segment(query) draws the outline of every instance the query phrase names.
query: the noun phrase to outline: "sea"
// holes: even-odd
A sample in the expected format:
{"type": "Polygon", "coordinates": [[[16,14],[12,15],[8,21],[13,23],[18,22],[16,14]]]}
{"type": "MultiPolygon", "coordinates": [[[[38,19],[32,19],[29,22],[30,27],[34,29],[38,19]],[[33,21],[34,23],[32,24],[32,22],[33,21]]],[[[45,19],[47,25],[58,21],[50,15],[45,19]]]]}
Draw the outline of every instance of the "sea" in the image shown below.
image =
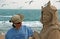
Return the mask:
{"type": "MultiPolygon", "coordinates": [[[[42,28],[43,28],[43,24],[40,22],[41,14],[41,10],[39,9],[0,9],[0,34],[4,34],[5,33],[10,29],[12,28],[12,23],[9,22],[10,18],[14,15],[19,14],[23,14],[24,15],[24,19],[22,23],[22,25],[28,25],[26,26],[31,27],[32,30],[38,32],[39,34],[42,28]]],[[[60,10],[58,10],[58,19],[60,22],[60,10]]]]}

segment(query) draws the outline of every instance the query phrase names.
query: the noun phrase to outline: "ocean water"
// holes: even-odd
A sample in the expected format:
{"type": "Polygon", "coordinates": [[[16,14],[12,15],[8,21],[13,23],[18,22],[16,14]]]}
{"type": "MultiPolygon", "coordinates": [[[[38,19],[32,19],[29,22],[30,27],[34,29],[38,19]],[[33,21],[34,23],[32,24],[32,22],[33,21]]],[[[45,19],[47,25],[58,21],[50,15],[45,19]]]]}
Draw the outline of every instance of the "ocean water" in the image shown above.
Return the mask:
{"type": "Polygon", "coordinates": [[[25,18],[24,17],[24,21],[38,21],[40,19],[40,15],[41,13],[40,12],[42,11],[38,10],[33,10],[35,9],[29,10],[27,10],[23,9],[25,10],[13,9],[0,9],[0,21],[4,20],[5,21],[9,20],[12,15],[19,14],[23,14],[25,18]]]}
{"type": "MultiPolygon", "coordinates": [[[[29,9],[31,10],[27,9],[22,9],[24,10],[18,9],[0,9],[0,35],[1,33],[5,33],[11,28],[12,28],[11,24],[12,26],[12,23],[9,23],[10,18],[14,15],[17,14],[23,14],[24,16],[24,18],[23,25],[27,25],[27,26],[32,28],[34,32],[35,31],[40,32],[40,31],[43,27],[43,26],[39,20],[40,20],[41,14],[41,10],[39,9],[29,9]]],[[[60,10],[58,10],[58,18],[60,22],[60,17],[59,19],[60,15],[60,10]]]]}

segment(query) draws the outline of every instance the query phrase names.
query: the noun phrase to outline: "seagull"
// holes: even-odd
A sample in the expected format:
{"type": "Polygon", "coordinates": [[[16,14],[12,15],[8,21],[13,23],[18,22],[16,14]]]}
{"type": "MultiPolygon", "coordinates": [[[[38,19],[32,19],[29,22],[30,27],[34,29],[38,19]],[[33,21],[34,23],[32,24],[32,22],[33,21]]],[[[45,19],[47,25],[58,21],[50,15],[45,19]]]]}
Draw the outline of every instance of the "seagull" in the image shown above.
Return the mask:
{"type": "Polygon", "coordinates": [[[23,6],[18,7],[21,9],[23,6]]]}
{"type": "Polygon", "coordinates": [[[31,4],[31,3],[35,1],[31,0],[31,1],[24,2],[27,3],[31,4]]]}
{"type": "Polygon", "coordinates": [[[3,7],[7,4],[2,4],[1,7],[3,7]]]}
{"type": "Polygon", "coordinates": [[[32,0],[28,3],[30,4],[34,1],[32,0]]]}
{"type": "Polygon", "coordinates": [[[18,2],[12,2],[14,4],[18,2]]]}
{"type": "Polygon", "coordinates": [[[60,0],[58,1],[55,2],[60,2],[60,0]]]}

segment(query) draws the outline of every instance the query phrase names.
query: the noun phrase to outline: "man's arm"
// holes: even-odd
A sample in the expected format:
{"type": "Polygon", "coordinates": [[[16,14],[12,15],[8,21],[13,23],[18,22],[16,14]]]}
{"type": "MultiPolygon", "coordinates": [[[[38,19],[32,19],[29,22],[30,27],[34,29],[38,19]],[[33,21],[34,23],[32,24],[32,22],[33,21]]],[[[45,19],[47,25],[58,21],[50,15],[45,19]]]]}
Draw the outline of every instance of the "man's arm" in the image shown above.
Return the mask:
{"type": "Polygon", "coordinates": [[[8,39],[7,34],[5,35],[5,39],[8,39]]]}
{"type": "Polygon", "coordinates": [[[32,39],[33,33],[33,31],[29,26],[28,31],[28,35],[29,39],[32,39]]]}

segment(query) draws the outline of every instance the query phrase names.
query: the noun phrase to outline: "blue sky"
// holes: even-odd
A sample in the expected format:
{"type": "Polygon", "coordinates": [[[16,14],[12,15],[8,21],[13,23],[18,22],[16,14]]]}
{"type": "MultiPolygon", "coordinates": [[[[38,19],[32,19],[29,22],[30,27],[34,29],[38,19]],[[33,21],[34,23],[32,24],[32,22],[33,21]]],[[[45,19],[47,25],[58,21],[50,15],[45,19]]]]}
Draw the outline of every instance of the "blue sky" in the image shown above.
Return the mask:
{"type": "MultiPolygon", "coordinates": [[[[0,9],[41,9],[41,6],[45,6],[43,5],[46,4],[49,0],[4,0],[0,0],[0,9]]],[[[50,0],[51,2],[52,4],[53,5],[57,7],[57,9],[60,9],[60,2],[55,2],[60,0],[50,0]]]]}

